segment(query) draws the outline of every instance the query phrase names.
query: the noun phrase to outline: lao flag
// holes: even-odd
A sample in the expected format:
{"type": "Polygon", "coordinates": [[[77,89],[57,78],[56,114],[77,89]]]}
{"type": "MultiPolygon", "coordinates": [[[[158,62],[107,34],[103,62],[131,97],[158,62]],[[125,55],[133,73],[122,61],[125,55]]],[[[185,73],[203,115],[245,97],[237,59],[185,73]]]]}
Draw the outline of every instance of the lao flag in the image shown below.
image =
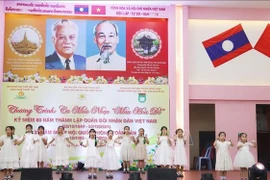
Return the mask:
{"type": "Polygon", "coordinates": [[[89,12],[89,6],[87,5],[75,5],[74,8],[74,13],[77,14],[88,14],[89,12]]]}
{"type": "Polygon", "coordinates": [[[96,5],[92,5],[91,8],[91,14],[94,15],[105,15],[106,13],[106,6],[96,5]]]}
{"type": "Polygon", "coordinates": [[[257,43],[254,48],[255,49],[261,53],[269,57],[270,57],[270,24],[268,24],[265,29],[263,33],[259,39],[257,43]]]}
{"type": "Polygon", "coordinates": [[[225,63],[242,54],[252,49],[252,47],[243,29],[241,24],[238,25],[218,35],[207,40],[202,42],[214,66],[215,67],[216,67],[225,63]]]}

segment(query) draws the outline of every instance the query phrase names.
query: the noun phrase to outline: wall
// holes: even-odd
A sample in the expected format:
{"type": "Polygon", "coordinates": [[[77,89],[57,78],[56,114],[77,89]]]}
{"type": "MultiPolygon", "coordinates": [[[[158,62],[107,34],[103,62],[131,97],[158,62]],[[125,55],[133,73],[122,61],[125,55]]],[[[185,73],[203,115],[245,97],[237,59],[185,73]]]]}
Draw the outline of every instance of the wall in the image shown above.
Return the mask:
{"type": "Polygon", "coordinates": [[[193,166],[193,158],[199,156],[199,131],[215,131],[215,106],[212,104],[190,104],[189,115],[190,113],[190,133],[192,136],[194,145],[190,147],[190,165],[193,166]]]}
{"type": "Polygon", "coordinates": [[[3,29],[4,25],[5,18],[4,9],[4,1],[0,1],[0,27],[2,27],[2,31],[0,31],[0,48],[1,46],[0,51],[0,73],[1,71],[0,75],[0,79],[1,79],[0,83],[1,85],[3,74],[2,75],[3,70],[3,65],[2,61],[3,63],[4,53],[4,27],[3,29]]]}
{"type": "MultiPolygon", "coordinates": [[[[261,35],[264,29],[270,20],[270,16],[267,9],[248,9],[224,8],[188,7],[188,15],[189,41],[184,41],[183,45],[188,47],[188,56],[184,61],[188,61],[189,65],[184,67],[188,73],[188,88],[190,103],[210,104],[211,103],[215,104],[215,124],[216,134],[220,131],[226,131],[228,135],[227,139],[232,139],[236,144],[238,132],[246,131],[249,140],[256,139],[256,104],[270,104],[270,75],[269,71],[270,65],[270,59],[253,49],[246,53],[221,66],[214,68],[202,44],[203,41],[227,30],[240,23],[241,23],[250,42],[254,46],[261,35]]],[[[236,154],[237,148],[235,147],[230,149],[232,157],[236,154]]],[[[257,159],[257,149],[252,149],[252,152],[257,159]]],[[[186,124],[189,119],[184,119],[186,124]]]]}
{"type": "MultiPolygon", "coordinates": [[[[270,95],[268,92],[270,91],[270,87],[261,87],[229,86],[211,86],[189,85],[190,99],[190,103],[211,103],[215,104],[215,124],[216,134],[221,131],[225,131],[227,134],[227,140],[231,139],[236,145],[237,139],[237,134],[240,132],[247,132],[249,140],[257,139],[256,112],[256,104],[270,104],[270,95]]],[[[230,149],[231,154],[232,158],[233,158],[238,148],[235,147],[230,149]]],[[[252,149],[251,151],[257,160],[257,149],[252,149]]]]}
{"type": "MultiPolygon", "coordinates": [[[[216,133],[222,131],[226,132],[227,136],[226,139],[228,140],[232,140],[232,142],[236,145],[238,139],[237,137],[239,132],[246,132],[248,136],[248,140],[255,140],[257,139],[256,120],[256,106],[254,102],[248,101],[217,101],[216,104],[216,133]]],[[[232,148],[230,148],[231,156],[234,157],[237,151],[236,147],[232,148]]],[[[257,150],[251,147],[251,151],[257,159],[257,150]]]]}
{"type": "MultiPolygon", "coordinates": [[[[3,76],[3,66],[4,50],[4,31],[3,29],[5,28],[2,28],[2,31],[0,31],[0,94],[1,94],[2,88],[1,88],[3,76]]],[[[4,26],[4,20],[5,22],[4,15],[4,1],[0,1],[0,27],[5,27],[4,26]]],[[[1,105],[1,96],[0,97],[0,107],[1,105]]],[[[1,124],[1,120],[0,123],[0,127],[2,127],[1,124]]]]}
{"type": "Polygon", "coordinates": [[[189,22],[189,50],[190,52],[189,61],[192,66],[189,66],[189,84],[216,85],[249,85],[253,86],[266,85],[270,85],[270,71],[267,70],[270,68],[270,62],[269,58],[256,50],[252,49],[220,66],[215,68],[212,63],[202,43],[202,42],[238,25],[241,24],[248,39],[253,48],[256,44],[269,21],[254,21],[232,20],[205,20],[191,19],[189,22]]]}

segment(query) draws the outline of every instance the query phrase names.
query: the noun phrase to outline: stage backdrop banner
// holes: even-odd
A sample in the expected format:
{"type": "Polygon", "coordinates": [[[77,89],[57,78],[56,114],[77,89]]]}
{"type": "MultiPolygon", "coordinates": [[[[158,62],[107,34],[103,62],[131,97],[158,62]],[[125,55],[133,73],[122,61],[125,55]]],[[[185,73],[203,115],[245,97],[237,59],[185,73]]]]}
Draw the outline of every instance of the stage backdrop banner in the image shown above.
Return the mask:
{"type": "MultiPolygon", "coordinates": [[[[35,135],[37,132],[37,128],[41,125],[45,127],[45,131],[50,142],[53,135],[57,134],[57,126],[65,126],[65,133],[70,135],[70,139],[76,144],[76,148],[69,146],[69,153],[71,162],[76,162],[83,159],[86,152],[85,148],[79,146],[79,142],[87,138],[89,130],[93,128],[97,133],[97,138],[102,139],[107,137],[107,130],[114,130],[114,139],[122,134],[124,126],[130,126],[132,135],[137,137],[139,128],[144,128],[147,135],[150,140],[150,144],[148,147],[148,165],[152,165],[155,151],[157,136],[160,132],[161,126],[169,126],[169,89],[167,85],[162,85],[158,86],[152,85],[139,86],[135,85],[88,85],[62,84],[56,84],[8,83],[2,83],[2,89],[1,112],[1,134],[5,134],[5,127],[9,125],[15,126],[17,135],[21,137],[25,134],[25,127],[28,123],[33,125],[35,135]]],[[[53,146],[48,149],[49,157],[54,148],[53,146]]],[[[104,150],[100,148],[101,156],[104,150]]],[[[120,147],[116,147],[118,154],[120,147]]]]}
{"type": "MultiPolygon", "coordinates": [[[[20,14],[5,14],[5,39],[4,62],[4,82],[43,83],[41,82],[60,83],[111,84],[152,84],[161,85],[168,84],[168,19],[164,18],[98,17],[100,16],[73,16],[20,14]]],[[[80,14],[84,13],[84,8],[80,9],[78,6],[80,14]]]]}

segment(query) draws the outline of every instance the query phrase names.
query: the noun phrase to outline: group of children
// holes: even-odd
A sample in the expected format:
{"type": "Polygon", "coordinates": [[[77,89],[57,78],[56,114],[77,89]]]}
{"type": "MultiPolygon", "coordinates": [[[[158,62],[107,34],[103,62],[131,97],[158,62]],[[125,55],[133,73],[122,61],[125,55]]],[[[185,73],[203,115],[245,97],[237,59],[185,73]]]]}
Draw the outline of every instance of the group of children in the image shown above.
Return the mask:
{"type": "Polygon", "coordinates": [[[256,142],[253,140],[252,142],[248,142],[247,139],[247,134],[245,133],[240,133],[239,135],[239,139],[237,143],[238,152],[235,156],[233,162],[229,152],[229,148],[230,146],[234,146],[231,140],[227,141],[226,140],[226,133],[224,132],[220,132],[217,139],[214,143],[214,147],[217,149],[216,154],[216,163],[215,170],[220,171],[220,179],[222,180],[226,180],[227,171],[232,170],[233,170],[233,166],[235,168],[240,168],[240,176],[241,180],[248,180],[248,168],[255,164],[255,160],[253,155],[252,154],[249,149],[250,145],[252,147],[256,147],[256,142]]]}
{"type": "MultiPolygon", "coordinates": [[[[63,167],[69,164],[69,158],[67,144],[68,143],[75,147],[77,146],[70,140],[68,135],[64,133],[64,126],[58,126],[58,134],[53,136],[49,143],[47,137],[44,133],[44,127],[39,125],[37,135],[33,134],[33,127],[29,123],[26,127],[26,132],[24,136],[20,138],[15,134],[15,129],[12,125],[5,128],[7,134],[0,137],[0,144],[1,148],[0,155],[0,169],[4,169],[5,180],[10,180],[13,176],[13,169],[22,168],[36,168],[43,167],[44,163],[48,162],[47,155],[47,148],[55,141],[54,152],[52,156],[52,165],[56,166],[58,175],[63,169],[63,167]],[[17,146],[23,143],[20,161],[19,158],[17,146]]],[[[102,140],[96,139],[96,132],[93,128],[89,132],[89,136],[82,142],[80,142],[80,146],[87,148],[87,152],[85,158],[85,168],[89,169],[88,179],[92,178],[97,179],[97,170],[101,168],[107,171],[106,176],[107,179],[113,178],[112,172],[121,168],[120,160],[123,162],[123,173],[129,173],[130,163],[137,159],[138,172],[144,173],[145,163],[147,159],[147,144],[149,144],[149,140],[142,127],[138,131],[138,135],[136,138],[130,134],[130,127],[125,125],[123,135],[113,138],[114,133],[111,129],[107,133],[107,138],[102,140]],[[118,158],[115,149],[115,144],[121,144],[120,159],[118,158]],[[101,158],[98,148],[105,146],[104,154],[101,158]],[[132,145],[135,144],[135,151],[132,145]]],[[[220,132],[217,139],[214,143],[214,147],[217,149],[216,158],[216,170],[221,172],[220,180],[225,180],[227,171],[232,170],[233,166],[241,169],[240,175],[242,180],[247,180],[247,168],[251,167],[255,162],[253,155],[249,150],[249,146],[256,147],[256,141],[247,142],[247,134],[243,133],[239,134],[239,142],[237,143],[238,151],[233,162],[227,147],[234,145],[231,141],[226,141],[226,136],[225,132],[220,132]]],[[[157,140],[157,147],[155,157],[155,165],[159,166],[162,168],[168,168],[176,165],[178,177],[183,177],[183,170],[187,163],[187,157],[185,148],[186,142],[182,129],[177,129],[173,140],[169,137],[167,127],[163,126],[157,140]],[[172,148],[173,142],[175,143],[175,149],[172,148]]]]}
{"type": "MultiPolygon", "coordinates": [[[[47,153],[47,149],[54,141],[55,143],[54,152],[52,156],[52,165],[57,166],[57,175],[63,170],[64,166],[69,165],[69,158],[67,146],[67,143],[75,147],[77,146],[70,140],[68,135],[64,133],[64,126],[58,126],[58,134],[53,136],[50,142],[44,132],[45,130],[43,126],[38,126],[38,134],[33,134],[33,126],[29,123],[26,127],[26,132],[23,137],[19,138],[15,133],[15,129],[12,125],[5,128],[6,134],[0,137],[0,144],[1,148],[0,153],[0,169],[4,170],[5,180],[10,180],[13,176],[13,169],[22,168],[42,168],[48,162],[47,153]],[[20,158],[19,158],[17,146],[24,143],[22,149],[20,158]]],[[[93,128],[89,132],[89,136],[82,142],[80,142],[80,146],[87,148],[84,165],[85,169],[89,169],[88,179],[97,179],[97,171],[99,167],[107,171],[106,176],[107,179],[113,178],[112,172],[121,168],[122,166],[119,160],[123,161],[123,173],[129,173],[130,163],[136,160],[138,161],[137,166],[139,172],[144,173],[145,163],[147,159],[147,144],[149,144],[149,140],[142,127],[138,131],[138,135],[136,138],[130,134],[130,127],[125,125],[123,135],[113,138],[114,133],[111,129],[107,133],[107,138],[104,140],[98,140],[96,137],[96,132],[93,128]],[[115,149],[115,144],[121,144],[120,159],[117,156],[115,149]],[[104,156],[101,158],[98,148],[104,146],[105,146],[104,156]],[[135,144],[135,149],[134,151],[133,144],[135,144]]],[[[155,164],[162,167],[176,165],[178,169],[178,175],[182,175],[183,167],[186,163],[187,160],[184,146],[186,142],[183,138],[183,130],[179,129],[176,132],[174,140],[176,144],[175,154],[171,147],[172,143],[167,132],[167,127],[161,127],[161,134],[159,135],[157,143],[158,145],[155,157],[155,164]]]]}
{"type": "Polygon", "coordinates": [[[0,144],[1,148],[0,155],[0,169],[4,169],[5,178],[3,179],[8,180],[13,177],[13,170],[20,167],[24,168],[39,167],[43,167],[47,159],[46,152],[47,137],[44,133],[44,127],[39,125],[38,130],[38,134],[34,135],[32,131],[33,127],[29,123],[26,127],[26,132],[23,137],[19,138],[15,133],[15,126],[8,126],[5,128],[6,134],[0,137],[0,144]],[[24,142],[22,149],[20,161],[19,160],[19,156],[17,147],[24,142]]]}

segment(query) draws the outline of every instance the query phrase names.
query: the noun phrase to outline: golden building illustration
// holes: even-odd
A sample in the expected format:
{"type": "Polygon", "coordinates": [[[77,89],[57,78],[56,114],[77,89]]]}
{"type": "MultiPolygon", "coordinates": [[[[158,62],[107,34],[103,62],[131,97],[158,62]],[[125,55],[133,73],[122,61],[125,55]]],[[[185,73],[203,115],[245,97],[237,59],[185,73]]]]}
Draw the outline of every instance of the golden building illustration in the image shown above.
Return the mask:
{"type": "Polygon", "coordinates": [[[37,44],[28,40],[26,32],[26,30],[24,36],[23,40],[19,41],[20,42],[15,42],[11,41],[11,44],[15,51],[19,52],[18,53],[26,55],[31,54],[37,50],[38,48],[37,44]]]}

